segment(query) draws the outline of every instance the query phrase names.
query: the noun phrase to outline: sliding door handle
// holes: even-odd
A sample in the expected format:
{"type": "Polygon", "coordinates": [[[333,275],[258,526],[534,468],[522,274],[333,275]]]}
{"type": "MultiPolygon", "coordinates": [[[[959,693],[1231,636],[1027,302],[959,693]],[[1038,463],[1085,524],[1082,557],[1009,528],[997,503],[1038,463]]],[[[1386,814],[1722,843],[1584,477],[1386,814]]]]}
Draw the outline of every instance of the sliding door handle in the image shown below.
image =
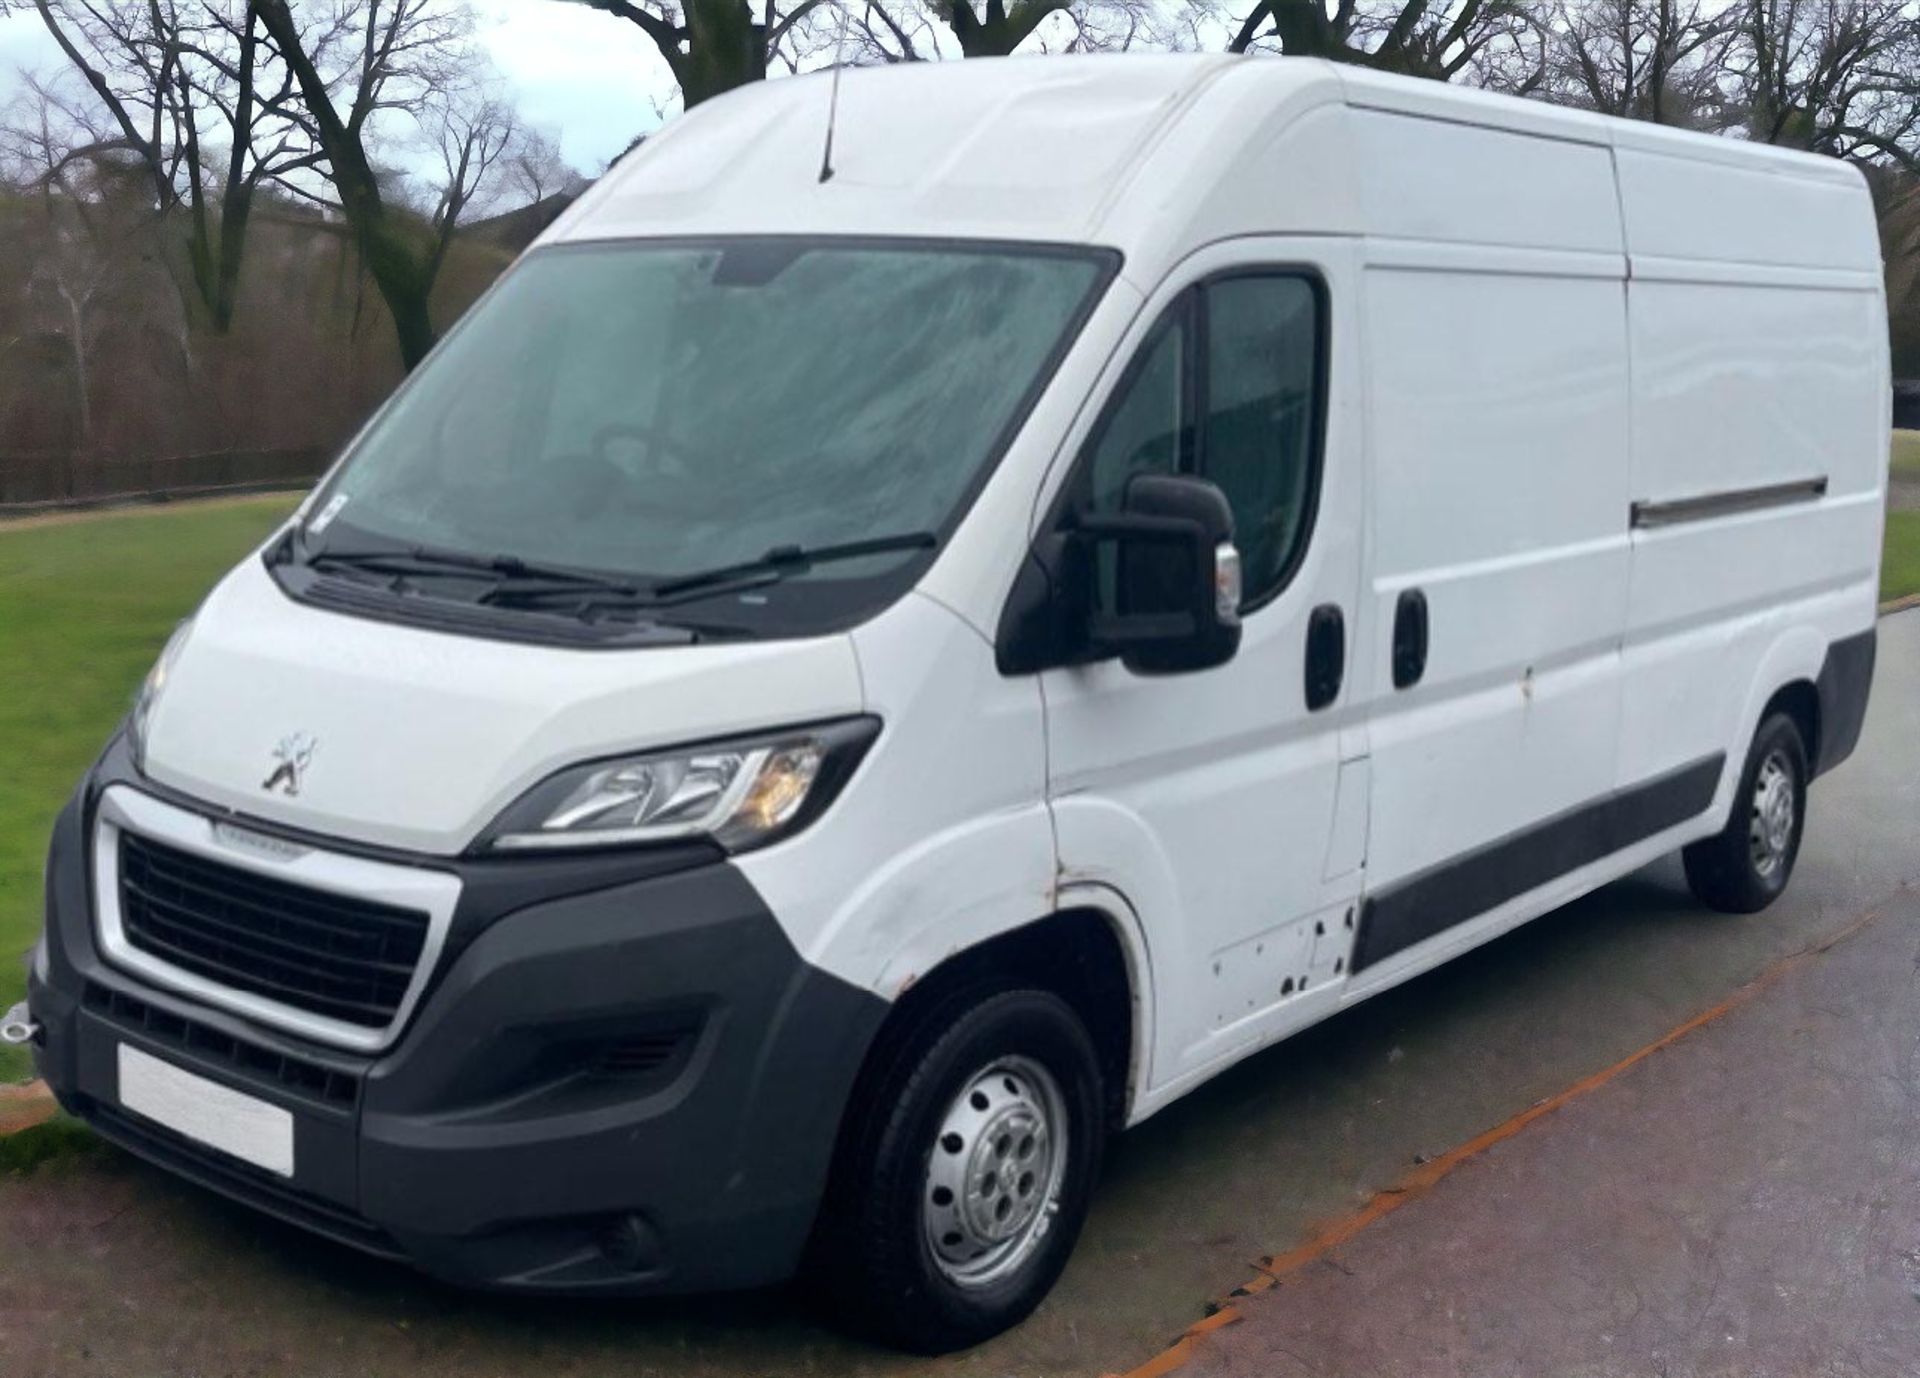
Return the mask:
{"type": "Polygon", "coordinates": [[[1338,697],[1344,677],[1345,657],[1344,615],[1336,604],[1323,604],[1313,609],[1309,617],[1306,638],[1305,674],[1305,701],[1309,711],[1316,711],[1330,704],[1338,697]]]}
{"type": "Polygon", "coordinates": [[[1416,685],[1423,676],[1427,661],[1429,638],[1429,619],[1427,602],[1421,589],[1414,588],[1401,591],[1397,602],[1394,623],[1392,649],[1392,676],[1395,689],[1404,689],[1416,685]]]}

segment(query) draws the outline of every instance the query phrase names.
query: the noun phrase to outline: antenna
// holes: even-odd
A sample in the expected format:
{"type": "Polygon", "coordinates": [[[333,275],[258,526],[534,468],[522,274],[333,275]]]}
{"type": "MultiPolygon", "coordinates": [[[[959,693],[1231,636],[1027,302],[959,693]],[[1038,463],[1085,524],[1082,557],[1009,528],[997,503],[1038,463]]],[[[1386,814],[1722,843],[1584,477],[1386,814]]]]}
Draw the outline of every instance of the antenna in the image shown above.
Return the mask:
{"type": "Polygon", "coordinates": [[[835,175],[832,160],[833,142],[845,39],[847,32],[849,17],[846,7],[843,3],[840,7],[841,23],[836,45],[827,121],[818,183],[825,184],[835,175]]]}

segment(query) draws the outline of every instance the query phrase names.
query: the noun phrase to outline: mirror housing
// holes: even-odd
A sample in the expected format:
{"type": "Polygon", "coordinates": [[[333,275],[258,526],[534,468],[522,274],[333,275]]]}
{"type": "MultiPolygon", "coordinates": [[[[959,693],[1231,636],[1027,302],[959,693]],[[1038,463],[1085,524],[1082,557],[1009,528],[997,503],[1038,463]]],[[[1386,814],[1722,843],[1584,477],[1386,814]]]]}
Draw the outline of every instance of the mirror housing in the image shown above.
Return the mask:
{"type": "Polygon", "coordinates": [[[1214,483],[1188,475],[1137,474],[1128,481],[1119,515],[1079,515],[1071,528],[1097,583],[1101,582],[1101,546],[1114,546],[1110,611],[1091,611],[1087,623],[1088,648],[1097,655],[1118,654],[1129,670],[1144,674],[1186,673],[1215,667],[1231,659],[1240,645],[1241,575],[1230,504],[1214,483]]]}

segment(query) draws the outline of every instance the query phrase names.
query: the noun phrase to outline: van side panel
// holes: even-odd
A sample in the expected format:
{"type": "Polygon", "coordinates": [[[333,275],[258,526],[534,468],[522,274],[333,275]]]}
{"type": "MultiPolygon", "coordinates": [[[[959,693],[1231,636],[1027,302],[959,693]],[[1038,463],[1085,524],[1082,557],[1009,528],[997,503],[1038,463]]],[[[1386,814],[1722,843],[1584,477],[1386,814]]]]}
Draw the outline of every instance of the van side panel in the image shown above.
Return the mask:
{"type": "Polygon", "coordinates": [[[1789,153],[1723,139],[1709,140],[1651,126],[1614,124],[1612,129],[1627,245],[1636,258],[1680,259],[1724,266],[1746,264],[1879,273],[1881,254],[1877,229],[1859,173],[1839,160],[1789,153]]]}
{"type": "Polygon", "coordinates": [[[1356,971],[1474,916],[1427,898],[1454,891],[1450,870],[1499,845],[1520,845],[1541,822],[1603,801],[1614,787],[1620,693],[1618,654],[1627,580],[1627,365],[1622,276],[1609,154],[1603,149],[1369,112],[1372,197],[1386,223],[1425,230],[1432,238],[1370,238],[1364,297],[1373,505],[1369,591],[1375,683],[1367,905],[1356,971]],[[1403,591],[1418,589],[1428,603],[1429,658],[1418,682],[1397,690],[1390,672],[1396,608],[1403,591]],[[1428,170],[1473,165],[1457,201],[1428,170]],[[1508,247],[1528,227],[1538,228],[1542,248],[1508,247]],[[1580,225],[1559,218],[1564,206],[1581,207],[1580,225]],[[1479,198],[1480,189],[1501,185],[1498,204],[1479,198]],[[1399,191],[1425,204],[1387,205],[1399,191]]]}
{"type": "Polygon", "coordinates": [[[990,643],[951,610],[916,591],[853,633],[867,711],[882,720],[881,734],[860,763],[856,777],[803,835],[741,855],[733,863],[757,890],[805,961],[889,1002],[952,954],[1031,922],[1049,912],[1057,879],[1054,840],[1045,798],[1046,741],[1038,681],[997,674],[990,643]]]}
{"type": "Polygon", "coordinates": [[[1587,144],[1358,108],[1350,116],[1366,234],[1388,238],[1619,254],[1622,240],[1609,150],[1602,144],[1587,144]]]}
{"type": "Polygon", "coordinates": [[[1673,768],[1713,746],[1730,762],[1718,803],[1723,807],[1763,704],[1786,682],[1818,679],[1829,645],[1872,626],[1877,585],[1889,417],[1884,310],[1872,211],[1864,185],[1849,171],[1784,163],[1754,167],[1625,146],[1617,153],[1632,276],[1628,297],[1633,369],[1631,476],[1636,511],[1625,657],[1621,782],[1673,768]]]}
{"type": "Polygon", "coordinates": [[[1376,268],[1368,273],[1366,303],[1371,372],[1375,509],[1372,583],[1376,697],[1371,729],[1374,797],[1368,852],[1369,890],[1375,893],[1605,795],[1614,786],[1620,686],[1617,648],[1626,591],[1625,340],[1618,280],[1376,268]],[[1425,594],[1430,632],[1426,673],[1410,688],[1395,689],[1389,672],[1396,607],[1403,589],[1425,594]]]}

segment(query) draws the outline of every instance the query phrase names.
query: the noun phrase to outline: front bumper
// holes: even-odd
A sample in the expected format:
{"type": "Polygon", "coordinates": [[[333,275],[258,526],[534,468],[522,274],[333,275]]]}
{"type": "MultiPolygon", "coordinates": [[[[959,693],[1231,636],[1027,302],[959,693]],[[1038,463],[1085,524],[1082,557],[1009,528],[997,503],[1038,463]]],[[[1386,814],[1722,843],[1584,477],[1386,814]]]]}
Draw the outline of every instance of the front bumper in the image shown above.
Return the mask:
{"type": "Polygon", "coordinates": [[[848,1093],[885,1004],[804,962],[742,873],[706,851],[547,862],[461,861],[462,898],[438,966],[397,1042],[378,1054],[358,1054],[310,1041],[158,988],[109,964],[99,949],[90,891],[92,811],[103,787],[130,777],[116,747],[57,821],[49,857],[44,965],[29,981],[40,1071],[66,1108],[127,1149],[261,1209],[367,1251],[407,1259],[452,1282],[517,1289],[629,1293],[719,1289],[773,1283],[794,1271],[812,1224],[848,1093]],[[122,1043],[291,1112],[295,1149],[291,1178],[257,1169],[119,1108],[117,1057],[122,1043]]]}

